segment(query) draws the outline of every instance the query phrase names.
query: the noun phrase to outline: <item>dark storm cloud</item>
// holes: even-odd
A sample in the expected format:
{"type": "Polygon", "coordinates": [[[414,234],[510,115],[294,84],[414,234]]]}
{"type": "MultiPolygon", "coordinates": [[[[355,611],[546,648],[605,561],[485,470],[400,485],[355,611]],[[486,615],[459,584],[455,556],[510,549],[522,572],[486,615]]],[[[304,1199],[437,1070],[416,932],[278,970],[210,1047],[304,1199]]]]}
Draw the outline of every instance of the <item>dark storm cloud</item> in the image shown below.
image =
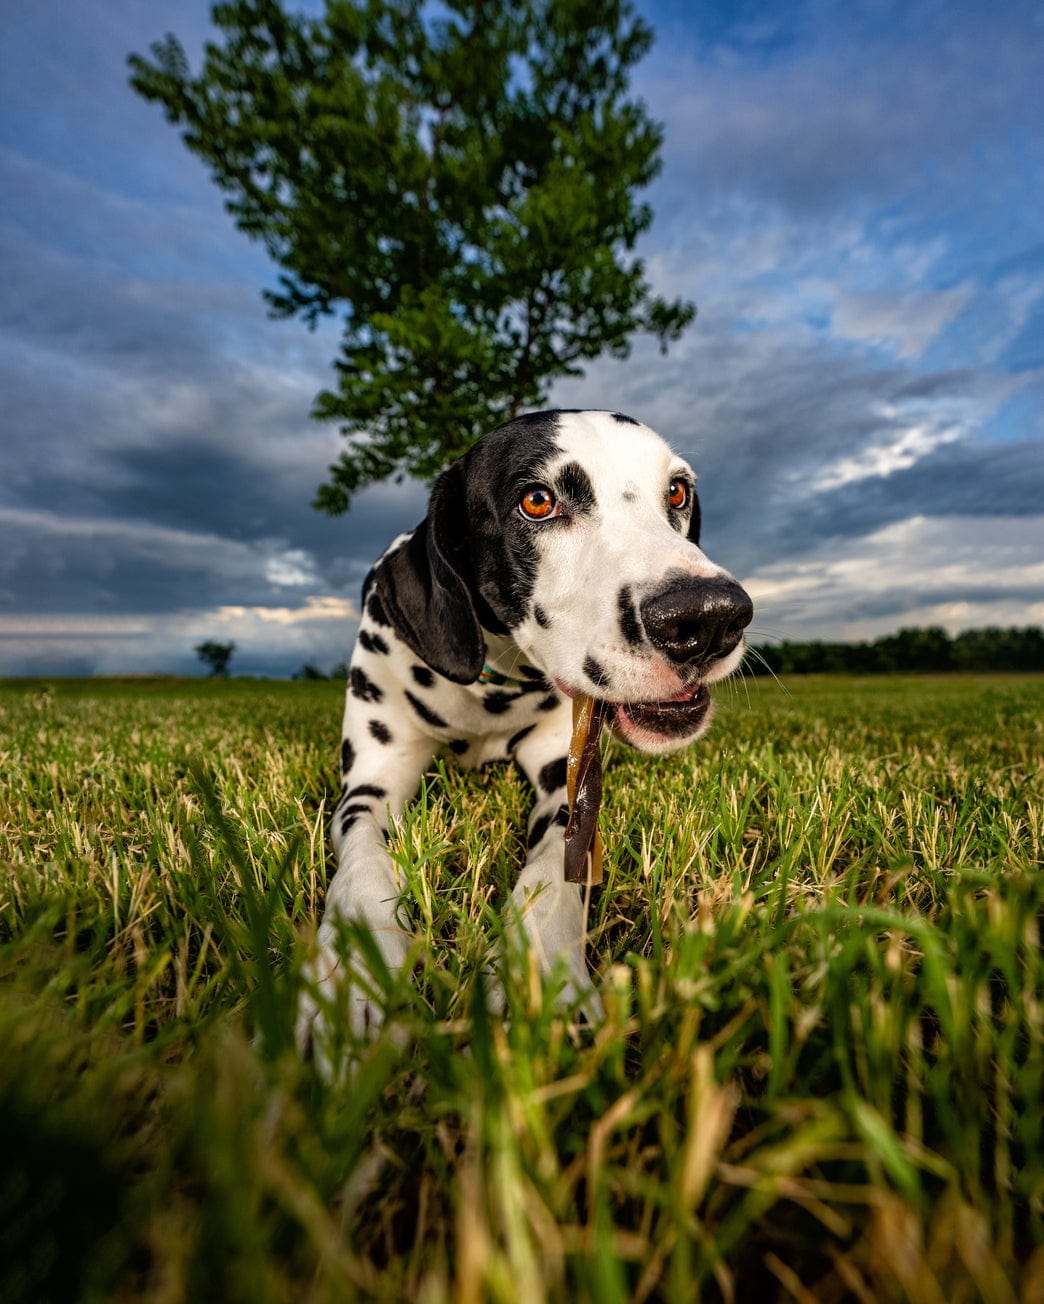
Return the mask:
{"type": "Polygon", "coordinates": [[[658,92],[645,84],[646,97],[655,99],[673,141],[674,184],[695,183],[702,201],[715,194],[762,198],[803,214],[827,211],[847,199],[891,199],[898,193],[965,185],[992,171],[1002,176],[1021,150],[1039,160],[1044,157],[1039,132],[1040,52],[1044,29],[1039,5],[1017,2],[1000,6],[962,7],[959,14],[948,4],[868,6],[828,4],[796,5],[789,14],[795,39],[767,50],[755,43],[732,42],[727,27],[686,58],[663,39],[644,75],[656,75],[658,92]]]}
{"type": "Polygon", "coordinates": [[[265,567],[285,551],[307,552],[314,584],[357,589],[366,554],[372,556],[423,514],[424,491],[413,486],[364,494],[349,518],[335,522],[311,509],[310,502],[340,448],[335,430],[312,423],[308,414],[314,394],[327,382],[332,333],[318,337],[266,319],[257,293],[236,283],[195,286],[168,279],[141,280],[112,265],[48,250],[23,232],[7,230],[0,242],[0,275],[7,288],[0,314],[0,387],[5,395],[0,421],[0,504],[22,509],[17,521],[0,519],[6,561],[0,561],[0,590],[7,607],[27,611],[142,611],[303,600],[310,586],[282,587],[267,580],[265,567]],[[51,520],[74,522],[68,533],[40,523],[51,520]],[[126,522],[128,531],[105,531],[104,522],[126,522]]]}
{"type": "Polygon", "coordinates": [[[264,557],[246,545],[237,545],[216,536],[196,535],[127,524],[116,527],[105,521],[75,521],[30,513],[0,513],[0,589],[17,595],[19,611],[34,613],[157,613],[230,602],[255,603],[271,599],[272,587],[264,581],[264,557]]]}
{"type": "MultiPolygon", "coordinates": [[[[363,495],[351,516],[333,521],[303,507],[295,513],[282,509],[261,519],[258,530],[236,534],[227,528],[216,501],[213,516],[220,528],[206,528],[208,513],[200,512],[200,527],[163,525],[147,513],[148,500],[129,500],[127,513],[75,518],[64,513],[0,510],[0,602],[9,609],[37,613],[158,612],[226,606],[300,606],[314,592],[333,592],[356,598],[366,569],[397,533],[412,526],[424,513],[422,488],[399,497],[380,490],[363,495]]],[[[195,473],[181,470],[172,490],[182,502],[196,482],[195,473]]],[[[202,464],[200,479],[215,465],[211,461],[202,464]]],[[[227,481],[217,482],[217,498],[227,481]]],[[[150,480],[149,493],[158,492],[150,480]]]]}
{"type": "MultiPolygon", "coordinates": [[[[1014,518],[1039,516],[1044,499],[1044,449],[1038,444],[1025,443],[988,447],[965,442],[945,446],[921,458],[915,465],[880,476],[870,476],[809,498],[804,505],[809,539],[857,537],[930,509],[932,515],[967,517],[969,533],[974,534],[976,518],[1001,516],[1014,518]]],[[[797,540],[789,540],[790,547],[798,553],[797,540]]]]}
{"type": "Polygon", "coordinates": [[[55,368],[60,371],[65,358],[76,368],[101,367],[143,375],[168,374],[177,369],[204,375],[215,370],[199,326],[207,295],[196,292],[190,299],[184,289],[141,284],[109,269],[47,249],[21,231],[0,230],[0,272],[6,289],[0,308],[0,332],[26,353],[41,351],[53,356],[55,368]],[[183,300],[182,305],[171,301],[175,294],[183,300]]]}

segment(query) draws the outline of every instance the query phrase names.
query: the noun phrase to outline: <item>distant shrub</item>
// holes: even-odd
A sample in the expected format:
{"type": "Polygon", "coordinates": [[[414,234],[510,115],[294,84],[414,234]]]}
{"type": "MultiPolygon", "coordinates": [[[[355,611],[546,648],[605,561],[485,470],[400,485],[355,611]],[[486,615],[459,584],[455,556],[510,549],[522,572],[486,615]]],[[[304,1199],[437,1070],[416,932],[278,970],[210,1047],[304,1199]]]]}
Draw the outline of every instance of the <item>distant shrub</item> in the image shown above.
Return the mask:
{"type": "Polygon", "coordinates": [[[757,645],[747,664],[752,674],[796,674],[834,672],[863,673],[898,672],[938,672],[1044,671],[1044,631],[1039,627],[985,628],[965,631],[952,639],[942,627],[934,626],[923,628],[907,628],[873,641],[853,643],[815,641],[757,645]]]}

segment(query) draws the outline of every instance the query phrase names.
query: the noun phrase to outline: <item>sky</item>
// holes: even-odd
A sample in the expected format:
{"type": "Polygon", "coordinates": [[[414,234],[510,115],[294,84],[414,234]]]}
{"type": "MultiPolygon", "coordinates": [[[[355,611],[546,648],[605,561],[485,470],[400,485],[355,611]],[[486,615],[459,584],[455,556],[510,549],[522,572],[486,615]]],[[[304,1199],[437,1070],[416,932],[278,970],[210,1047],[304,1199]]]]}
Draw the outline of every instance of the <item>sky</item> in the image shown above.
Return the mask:
{"type": "MultiPolygon", "coordinates": [[[[698,319],[666,357],[641,338],[627,361],[602,360],[552,390],[551,405],[622,409],[651,425],[691,459],[699,474],[706,552],[747,584],[756,604],[752,641],[871,638],[911,625],[1044,625],[1044,9],[1018,0],[815,0],[794,4],[641,0],[658,41],[633,74],[631,87],[665,129],[662,173],[645,194],[657,215],[639,250],[655,290],[697,302],[698,319]]],[[[260,292],[277,278],[263,251],[235,229],[216,188],[157,108],[128,88],[125,56],[174,31],[197,69],[210,18],[204,0],[93,0],[92,4],[20,5],[1,0],[0,26],[0,675],[204,673],[193,648],[206,639],[236,642],[233,673],[289,675],[307,662],[328,670],[351,652],[361,578],[388,541],[424,516],[426,491],[418,484],[376,486],[359,496],[348,517],[327,518],[309,505],[342,441],[308,416],[314,394],[330,385],[338,328],[269,319],[260,292]]]]}

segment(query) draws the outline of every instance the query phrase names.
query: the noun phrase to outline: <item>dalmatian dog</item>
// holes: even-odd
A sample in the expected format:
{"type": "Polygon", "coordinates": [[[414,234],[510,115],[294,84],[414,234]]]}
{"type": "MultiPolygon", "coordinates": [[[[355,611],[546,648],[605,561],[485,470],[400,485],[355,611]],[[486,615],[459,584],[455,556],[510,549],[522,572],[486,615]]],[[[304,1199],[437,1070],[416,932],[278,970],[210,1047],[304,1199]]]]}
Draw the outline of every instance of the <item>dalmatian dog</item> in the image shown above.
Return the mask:
{"type": "Polygon", "coordinates": [[[367,927],[392,972],[404,965],[412,939],[396,914],[402,887],[384,837],[435,757],[446,756],[469,768],[512,757],[536,792],[528,823],[528,856],[512,894],[522,928],[545,970],[564,962],[566,1000],[585,999],[587,1013],[600,1009],[584,961],[583,889],[563,879],[563,835],[567,822],[566,777],[573,694],[591,695],[608,703],[607,725],[616,737],[646,753],[667,753],[689,744],[707,730],[713,709],[707,686],[737,670],[753,605],[738,583],[699,549],[700,513],[693,470],[649,427],[617,412],[560,410],[527,414],[492,431],[436,480],[425,520],[386,550],[364,582],[362,615],[349,673],[341,750],[342,789],[332,822],[337,869],[331,881],[296,1030],[302,1050],[312,1038],[322,1054],[323,1015],[338,984],[348,983],[351,1030],[362,1037],[381,1020],[376,1002],[348,971],[338,948],[338,920],[354,920],[367,927]]]}

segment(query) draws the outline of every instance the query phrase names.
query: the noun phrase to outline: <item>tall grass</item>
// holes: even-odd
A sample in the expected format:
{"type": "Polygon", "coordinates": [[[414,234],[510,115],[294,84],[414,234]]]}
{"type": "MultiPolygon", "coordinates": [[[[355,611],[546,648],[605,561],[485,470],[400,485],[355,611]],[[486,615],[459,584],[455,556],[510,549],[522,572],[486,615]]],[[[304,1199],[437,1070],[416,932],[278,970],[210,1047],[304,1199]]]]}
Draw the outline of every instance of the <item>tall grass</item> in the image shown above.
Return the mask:
{"type": "MultiPolygon", "coordinates": [[[[806,679],[728,689],[711,736],[683,756],[650,760],[613,746],[607,759],[602,823],[608,872],[591,905],[591,953],[607,1008],[604,1026],[581,1030],[555,1006],[529,957],[506,952],[507,1017],[490,1014],[483,975],[522,850],[526,793],[510,770],[434,772],[389,844],[406,884],[401,911],[416,933],[413,976],[375,975],[392,1018],[374,1042],[351,1047],[351,1081],[325,1085],[289,1042],[304,942],[315,926],[330,865],[325,823],[338,788],[335,766],[340,690],[328,684],[20,682],[0,689],[0,1300],[573,1300],[1028,1301],[1044,1299],[1044,963],[1041,958],[1044,682],[1034,678],[939,679],[806,679]]],[[[344,943],[365,958],[368,939],[349,929],[344,943]]]]}

